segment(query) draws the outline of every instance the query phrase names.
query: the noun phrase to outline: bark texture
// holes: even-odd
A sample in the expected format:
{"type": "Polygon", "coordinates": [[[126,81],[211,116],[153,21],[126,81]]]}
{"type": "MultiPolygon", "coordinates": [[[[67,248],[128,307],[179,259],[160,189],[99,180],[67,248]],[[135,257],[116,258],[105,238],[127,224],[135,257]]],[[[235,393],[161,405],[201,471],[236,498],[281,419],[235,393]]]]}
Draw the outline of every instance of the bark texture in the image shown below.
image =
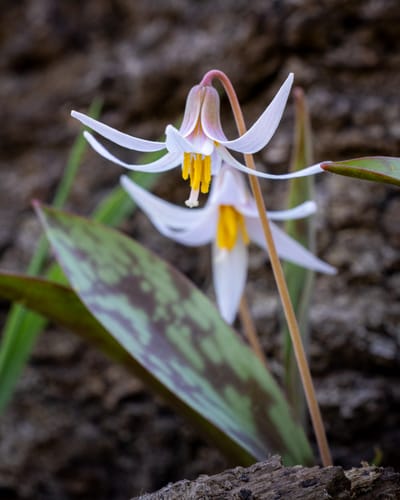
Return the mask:
{"type": "Polygon", "coordinates": [[[340,466],[304,468],[300,466],[292,467],[283,467],[279,457],[275,456],[264,462],[258,463],[248,468],[238,467],[213,476],[204,475],[193,481],[186,480],[171,484],[154,493],[141,495],[131,500],[266,500],[319,500],[326,499],[339,500],[396,499],[400,497],[400,474],[390,470],[366,465],[346,471],[340,466]]]}

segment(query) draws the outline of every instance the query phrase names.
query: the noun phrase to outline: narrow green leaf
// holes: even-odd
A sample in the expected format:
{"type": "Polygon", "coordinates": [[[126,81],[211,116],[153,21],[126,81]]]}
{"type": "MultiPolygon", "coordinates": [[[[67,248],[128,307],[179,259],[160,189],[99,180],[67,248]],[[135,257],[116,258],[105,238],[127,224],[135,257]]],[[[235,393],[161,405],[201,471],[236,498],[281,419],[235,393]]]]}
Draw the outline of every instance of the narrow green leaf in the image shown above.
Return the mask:
{"type": "Polygon", "coordinates": [[[302,428],[293,421],[288,405],[275,381],[261,363],[233,330],[225,323],[209,300],[184,277],[170,266],[137,243],[117,232],[96,223],[49,208],[37,208],[55,254],[71,285],[87,308],[102,325],[138,363],[187,406],[207,420],[255,459],[265,458],[270,452],[279,452],[287,463],[312,463],[312,454],[302,428]]]}
{"type": "MultiPolygon", "coordinates": [[[[18,304],[14,304],[9,311],[3,331],[0,347],[0,378],[2,382],[0,386],[0,414],[5,408],[11,396],[20,375],[36,343],[38,336],[46,326],[47,320],[26,309],[18,304]]],[[[95,210],[93,216],[96,220],[115,227],[135,211],[135,204],[121,187],[116,187],[110,193],[99,205],[95,210]]],[[[55,208],[62,208],[67,199],[84,153],[88,144],[81,133],[73,144],[64,173],[52,204],[55,208]]],[[[42,273],[43,265],[47,258],[48,244],[45,238],[41,238],[35,253],[27,270],[28,275],[36,276],[42,273]]],[[[139,172],[131,172],[130,177],[138,184],[147,188],[153,188],[160,175],[151,175],[139,172]]],[[[61,283],[65,281],[62,271],[57,264],[53,264],[45,274],[48,278],[61,283]]],[[[94,118],[98,118],[101,110],[101,100],[95,100],[89,110],[89,115],[94,118]]],[[[152,161],[163,154],[158,152],[142,155],[143,162],[152,161]]]]}
{"type": "MultiPolygon", "coordinates": [[[[74,143],[68,158],[64,173],[56,192],[52,205],[56,208],[62,208],[67,200],[83,157],[87,147],[87,143],[82,134],[80,134],[74,143]]],[[[96,119],[100,116],[102,105],[101,99],[95,99],[92,103],[89,109],[89,116],[96,119]]]]}
{"type": "MultiPolygon", "coordinates": [[[[314,272],[289,262],[284,262],[284,271],[290,295],[299,325],[306,351],[309,343],[309,305],[313,284],[314,272]]],[[[312,133],[307,103],[303,92],[300,88],[296,88],[294,93],[295,99],[295,129],[294,146],[291,165],[291,171],[299,170],[313,163],[312,133]]],[[[306,409],[305,398],[288,328],[285,322],[283,331],[284,339],[283,345],[284,353],[284,380],[287,396],[297,419],[305,423],[306,409]]],[[[312,218],[288,221],[284,224],[286,232],[304,246],[312,251],[315,251],[315,230],[312,218]]],[[[293,207],[303,202],[313,198],[314,186],[314,177],[293,178],[289,185],[288,208],[293,207]]]]}
{"type": "Polygon", "coordinates": [[[325,162],[320,166],[326,171],[337,174],[382,183],[393,184],[400,187],[400,158],[394,157],[374,156],[376,157],[364,157],[336,162],[325,162]]]}
{"type": "MultiPolygon", "coordinates": [[[[10,309],[3,329],[0,350],[0,413],[4,410],[11,396],[18,379],[32,351],[38,336],[46,324],[46,319],[26,310],[22,305],[14,304],[10,309]]],[[[87,146],[86,141],[81,133],[73,145],[64,172],[53,201],[55,207],[61,208],[65,202],[71,189],[84,153],[87,146]]],[[[39,241],[35,252],[29,264],[27,271],[28,275],[37,276],[42,272],[48,253],[48,243],[43,236],[39,241]]],[[[95,100],[91,106],[89,112],[90,116],[97,118],[100,113],[101,107],[101,100],[95,100]]],[[[50,271],[54,278],[63,274],[60,270],[54,269],[50,271]]]]}

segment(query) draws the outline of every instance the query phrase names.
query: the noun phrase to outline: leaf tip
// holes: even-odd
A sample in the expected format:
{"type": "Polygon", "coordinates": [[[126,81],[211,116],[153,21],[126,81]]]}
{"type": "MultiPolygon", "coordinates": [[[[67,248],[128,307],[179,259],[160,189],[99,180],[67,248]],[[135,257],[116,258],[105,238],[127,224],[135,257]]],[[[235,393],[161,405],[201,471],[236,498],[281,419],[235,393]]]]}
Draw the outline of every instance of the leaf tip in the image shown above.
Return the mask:
{"type": "Polygon", "coordinates": [[[326,171],[330,171],[330,168],[333,163],[332,161],[325,161],[320,164],[320,166],[321,168],[326,171]]]}

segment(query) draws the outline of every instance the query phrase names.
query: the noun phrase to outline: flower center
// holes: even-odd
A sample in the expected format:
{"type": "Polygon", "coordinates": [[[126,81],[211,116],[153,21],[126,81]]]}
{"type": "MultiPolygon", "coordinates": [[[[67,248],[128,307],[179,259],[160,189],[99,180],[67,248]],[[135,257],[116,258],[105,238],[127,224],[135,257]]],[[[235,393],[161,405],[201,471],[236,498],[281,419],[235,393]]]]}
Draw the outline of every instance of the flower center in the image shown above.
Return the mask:
{"type": "Polygon", "coordinates": [[[250,242],[245,222],[244,216],[236,210],[233,206],[227,205],[219,205],[219,214],[216,239],[217,245],[220,249],[232,250],[236,243],[239,233],[243,240],[246,245],[250,242]]]}

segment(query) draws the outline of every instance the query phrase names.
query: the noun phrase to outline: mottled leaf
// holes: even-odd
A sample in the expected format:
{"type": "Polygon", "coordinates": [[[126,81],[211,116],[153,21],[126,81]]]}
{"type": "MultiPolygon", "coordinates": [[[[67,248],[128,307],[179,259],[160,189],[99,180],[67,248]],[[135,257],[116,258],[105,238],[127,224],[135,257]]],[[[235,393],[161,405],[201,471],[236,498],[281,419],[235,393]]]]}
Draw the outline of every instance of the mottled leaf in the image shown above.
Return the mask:
{"type": "Polygon", "coordinates": [[[199,414],[255,459],[262,459],[272,452],[280,453],[287,463],[309,463],[313,460],[310,448],[302,429],[292,419],[288,405],[276,383],[261,363],[233,330],[225,323],[209,300],[184,277],[165,262],[126,236],[96,223],[49,208],[37,208],[55,254],[73,288],[87,308],[100,323],[138,363],[187,406],[199,414]]]}
{"type": "MultiPolygon", "coordinates": [[[[314,272],[290,262],[285,262],[283,266],[290,296],[296,315],[306,352],[309,342],[309,305],[313,282],[314,272]]],[[[307,103],[302,89],[296,88],[294,92],[295,102],[295,122],[294,145],[291,164],[291,171],[300,170],[313,163],[313,151],[311,126],[307,103]]],[[[283,332],[284,381],[287,397],[296,417],[301,422],[306,422],[306,407],[303,389],[292,345],[290,334],[285,321],[283,332]]],[[[315,228],[312,216],[304,219],[288,220],[285,224],[285,232],[313,252],[315,248],[315,228]]],[[[306,201],[314,198],[314,176],[290,179],[287,208],[291,208],[306,201]]]]}
{"type": "Polygon", "coordinates": [[[392,184],[400,186],[400,158],[392,157],[377,156],[375,157],[364,157],[336,162],[326,162],[321,165],[323,169],[329,172],[346,176],[353,177],[376,182],[392,184]]]}
{"type": "MultiPolygon", "coordinates": [[[[69,288],[44,279],[6,273],[0,273],[0,298],[23,304],[29,309],[35,312],[35,317],[46,321],[50,320],[69,329],[91,343],[115,361],[123,365],[132,373],[143,380],[152,390],[166,399],[179,411],[215,440],[226,453],[247,465],[254,461],[254,457],[189,406],[179,399],[142,366],[90,313],[82,303],[77,295],[69,288]]],[[[29,341],[29,333],[25,332],[26,338],[22,336],[21,340],[29,341]]]]}
{"type": "MultiPolygon", "coordinates": [[[[78,297],[70,288],[44,279],[7,273],[0,273],[0,297],[10,301],[19,302],[29,309],[35,312],[35,317],[53,321],[71,330],[100,349],[107,355],[141,379],[154,391],[169,401],[174,407],[188,418],[198,427],[207,434],[232,458],[240,463],[249,464],[254,461],[254,457],[228,436],[192,408],[179,399],[142,366],[91,314],[78,297]]],[[[24,333],[29,336],[28,330],[24,333]]]]}

